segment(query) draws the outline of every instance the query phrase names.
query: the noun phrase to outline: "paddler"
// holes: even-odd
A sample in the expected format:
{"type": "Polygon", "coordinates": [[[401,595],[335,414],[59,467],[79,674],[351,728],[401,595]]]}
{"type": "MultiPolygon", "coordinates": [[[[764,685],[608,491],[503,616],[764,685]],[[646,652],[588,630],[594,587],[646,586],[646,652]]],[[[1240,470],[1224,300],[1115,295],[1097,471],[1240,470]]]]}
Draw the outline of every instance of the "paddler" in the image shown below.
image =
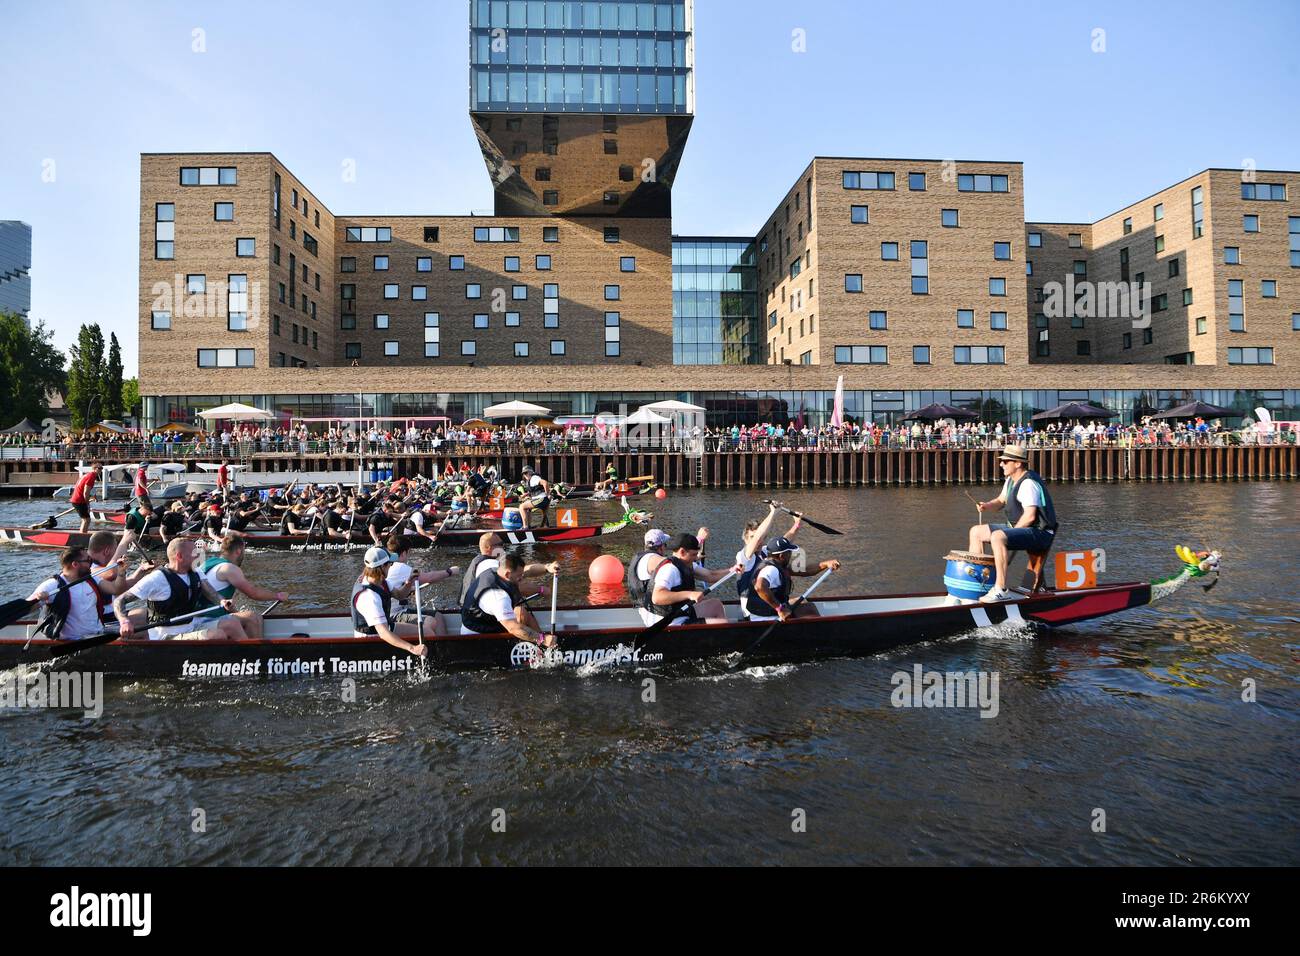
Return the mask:
{"type": "MultiPolygon", "coordinates": [[[[103,530],[92,533],[86,547],[92,561],[91,574],[94,578],[101,598],[101,615],[106,625],[116,626],[113,614],[112,599],[132,587],[155,569],[156,565],[148,560],[129,576],[124,569],[124,556],[131,542],[124,533],[121,540],[110,531],[103,530]]],[[[135,608],[131,611],[133,623],[137,626],[143,626],[147,616],[145,608],[135,608]]]]}
{"type": "MultiPolygon", "coordinates": [[[[499,558],[506,553],[503,540],[496,532],[486,532],[477,539],[479,552],[471,561],[464,572],[459,598],[462,605],[470,587],[479,573],[491,570],[499,570],[499,558]]],[[[559,574],[559,563],[553,561],[546,564],[532,562],[525,564],[524,577],[553,576],[559,574]]]]}
{"type": "Polygon", "coordinates": [[[510,635],[520,640],[546,647],[554,646],[554,635],[544,633],[532,612],[527,606],[519,588],[524,576],[525,562],[518,555],[507,553],[500,556],[497,570],[486,570],[474,577],[462,603],[461,612],[461,635],[510,635]]]}
{"type": "Polygon", "coordinates": [[[435,611],[418,614],[410,599],[415,595],[415,587],[417,580],[421,586],[449,579],[461,573],[461,567],[453,565],[441,570],[418,572],[409,564],[410,538],[404,535],[390,536],[385,546],[392,559],[386,575],[386,582],[392,597],[401,602],[394,618],[397,622],[416,623],[421,617],[433,619],[433,634],[441,636],[447,633],[445,622],[441,614],[435,611]]]}
{"type": "Polygon", "coordinates": [[[149,533],[150,529],[158,524],[158,519],[155,515],[151,506],[146,499],[142,499],[131,509],[127,513],[124,520],[123,542],[127,545],[142,538],[149,533]]]}
{"type": "Polygon", "coordinates": [[[65,550],[60,557],[61,572],[38,586],[28,598],[42,603],[46,608],[37,630],[50,639],[75,640],[99,634],[105,629],[102,617],[103,594],[97,582],[91,577],[92,559],[85,548],[73,547],[65,550]]]}
{"type": "Polygon", "coordinates": [[[791,566],[791,559],[797,548],[786,536],[773,538],[766,547],[767,556],[757,568],[753,577],[753,586],[747,600],[748,618],[752,621],[785,621],[792,617],[818,616],[819,612],[811,602],[806,600],[793,607],[790,601],[791,578],[814,576],[823,570],[838,570],[842,566],[838,560],[832,559],[821,561],[816,570],[795,571],[791,566]]]}
{"type": "Polygon", "coordinates": [[[80,477],[74,486],[69,499],[70,503],[80,519],[80,532],[84,534],[89,532],[90,520],[89,504],[93,499],[93,489],[102,471],[102,464],[98,461],[93,461],[88,471],[80,477]]]}
{"type": "MultiPolygon", "coordinates": [[[[774,521],[777,509],[774,503],[769,505],[769,512],[761,521],[751,520],[747,522],[742,532],[743,548],[736,554],[736,563],[742,569],[737,580],[737,590],[742,614],[747,614],[747,599],[752,590],[754,573],[767,555],[763,542],[774,521]]],[[[796,516],[784,537],[791,540],[801,527],[801,518],[796,516]]]]}
{"type": "Polygon", "coordinates": [[[993,588],[979,599],[981,603],[991,603],[1012,599],[1015,595],[1007,587],[1006,577],[1010,553],[1016,551],[1040,552],[1049,550],[1053,543],[1058,524],[1053,502],[1040,475],[1028,467],[1028,453],[1023,445],[1008,445],[998,457],[1005,479],[1000,496],[990,501],[976,503],[980,512],[1006,509],[1009,523],[993,525],[976,524],[969,529],[968,551],[975,554],[984,554],[984,543],[990,543],[993,554],[996,576],[993,588]]]}
{"type": "Polygon", "coordinates": [[[700,623],[726,623],[725,612],[721,602],[715,598],[704,599],[704,592],[695,588],[698,580],[711,584],[726,576],[730,569],[710,570],[699,562],[701,543],[695,535],[681,533],[671,543],[672,554],[657,568],[642,609],[642,617],[646,624],[652,624],[678,609],[678,605],[686,601],[694,602],[686,611],[673,619],[670,626],[700,623]]]}
{"type": "Polygon", "coordinates": [[[233,614],[212,621],[192,620],[166,626],[154,626],[171,618],[189,613],[207,606],[218,605],[227,610],[234,610],[233,601],[219,597],[194,567],[194,542],[188,539],[174,539],[167,547],[168,564],[151,572],[113,600],[113,609],[118,619],[121,638],[130,638],[136,629],[123,605],[128,595],[147,601],[148,610],[149,639],[161,639],[181,634],[238,640],[246,636],[241,623],[233,614]]]}
{"type": "Polygon", "coordinates": [[[409,522],[414,533],[428,540],[432,544],[437,541],[438,532],[442,523],[438,518],[437,508],[435,502],[428,502],[411,513],[409,517],[409,522]]]}
{"type": "MultiPolygon", "coordinates": [[[[387,566],[391,563],[391,556],[385,548],[376,546],[367,550],[363,558],[364,569],[353,589],[351,601],[354,637],[376,637],[393,646],[421,657],[427,655],[427,646],[422,642],[419,628],[414,624],[397,622],[392,613],[392,595],[386,583],[387,566]]],[[[432,634],[432,624],[425,628],[432,634]]]]}
{"type": "MultiPolygon", "coordinates": [[[[248,581],[242,570],[242,562],[245,556],[247,540],[243,534],[232,532],[225,535],[221,541],[219,554],[208,557],[201,566],[201,572],[207,585],[223,600],[233,600],[236,591],[255,601],[263,602],[288,600],[287,592],[273,592],[254,585],[248,581]]],[[[251,610],[231,611],[223,607],[215,609],[212,614],[198,618],[198,622],[208,622],[229,615],[239,620],[247,637],[260,640],[263,635],[263,619],[261,613],[251,610]]]]}
{"type": "Polygon", "coordinates": [[[184,502],[180,500],[175,500],[162,515],[159,525],[159,533],[164,544],[181,534],[190,522],[186,515],[184,502]]]}
{"type": "MultiPolygon", "coordinates": [[[[625,584],[631,603],[640,609],[647,624],[653,623],[654,618],[644,609],[653,578],[660,566],[669,559],[665,548],[672,537],[661,529],[650,529],[643,537],[645,549],[636,553],[628,565],[625,584]]],[[[708,539],[709,532],[707,527],[700,527],[695,536],[702,550],[708,539]]]]}
{"type": "Polygon", "coordinates": [[[133,496],[138,504],[148,505],[152,509],[152,503],[148,491],[149,482],[147,474],[147,463],[142,461],[138,466],[135,477],[133,491],[133,496]]]}

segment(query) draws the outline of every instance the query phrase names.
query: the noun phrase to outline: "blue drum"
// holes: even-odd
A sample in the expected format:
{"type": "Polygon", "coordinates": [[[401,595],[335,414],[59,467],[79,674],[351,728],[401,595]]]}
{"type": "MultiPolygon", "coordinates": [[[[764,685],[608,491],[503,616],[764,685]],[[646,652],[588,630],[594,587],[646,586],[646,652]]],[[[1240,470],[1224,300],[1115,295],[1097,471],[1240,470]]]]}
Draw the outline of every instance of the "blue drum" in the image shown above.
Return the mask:
{"type": "Polygon", "coordinates": [[[991,589],[995,580],[994,559],[990,556],[975,554],[963,551],[952,551],[946,557],[946,566],[943,581],[950,596],[966,600],[977,600],[991,589]]]}
{"type": "Polygon", "coordinates": [[[502,526],[504,530],[514,531],[523,529],[523,521],[521,512],[516,508],[509,508],[504,510],[502,517],[502,526]]]}

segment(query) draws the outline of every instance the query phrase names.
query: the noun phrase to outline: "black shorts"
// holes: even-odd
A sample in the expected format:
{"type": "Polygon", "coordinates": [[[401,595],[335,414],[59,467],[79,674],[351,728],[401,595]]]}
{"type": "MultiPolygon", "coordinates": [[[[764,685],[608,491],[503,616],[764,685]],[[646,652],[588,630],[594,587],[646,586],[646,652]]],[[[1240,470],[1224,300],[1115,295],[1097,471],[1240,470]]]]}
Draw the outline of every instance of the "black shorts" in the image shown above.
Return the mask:
{"type": "Polygon", "coordinates": [[[89,520],[90,516],[88,503],[81,502],[83,503],[71,503],[78,516],[84,520],[89,520]]]}

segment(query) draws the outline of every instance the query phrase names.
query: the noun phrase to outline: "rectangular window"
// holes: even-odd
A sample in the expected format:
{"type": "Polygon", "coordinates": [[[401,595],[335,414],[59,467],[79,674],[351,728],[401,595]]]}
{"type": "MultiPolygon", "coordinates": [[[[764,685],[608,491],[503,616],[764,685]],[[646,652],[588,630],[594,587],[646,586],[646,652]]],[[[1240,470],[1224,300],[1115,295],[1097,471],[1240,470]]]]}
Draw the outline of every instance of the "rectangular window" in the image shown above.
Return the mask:
{"type": "Polygon", "coordinates": [[[1200,185],[1192,189],[1191,194],[1192,216],[1192,235],[1193,239],[1203,236],[1203,189],[1200,185]]]}
{"type": "Polygon", "coordinates": [[[424,320],[424,332],[425,358],[435,358],[440,356],[440,314],[435,312],[425,313],[424,320]]]}
{"type": "Polygon", "coordinates": [[[835,362],[839,364],[887,364],[887,346],[873,346],[857,345],[855,346],[836,346],[834,350],[835,362]]]}
{"type": "Polygon", "coordinates": [[[914,364],[930,364],[930,347],[922,345],[913,346],[913,360],[914,364]]]}
{"type": "Polygon", "coordinates": [[[1286,201],[1286,184],[1248,183],[1242,183],[1241,192],[1242,198],[1248,200],[1275,201],[1286,201]]]}
{"type": "Polygon", "coordinates": [[[1123,236],[1132,233],[1132,217],[1127,217],[1123,220],[1122,227],[1123,236]]]}
{"type": "Polygon", "coordinates": [[[520,258],[512,256],[504,258],[504,271],[508,273],[516,272],[520,272],[520,258]]]}
{"type": "Polygon", "coordinates": [[[886,330],[888,326],[887,319],[887,312],[883,311],[871,311],[869,314],[869,328],[872,330],[886,330]]]}
{"type": "Polygon", "coordinates": [[[1162,293],[1153,297],[1151,301],[1152,312],[1162,312],[1167,310],[1168,306],[1168,293],[1162,293]]]}
{"type": "Polygon", "coordinates": [[[1207,330],[1207,317],[1198,317],[1195,322],[1196,334],[1201,335],[1206,334],[1207,330]]]}
{"type": "Polygon", "coordinates": [[[417,257],[416,263],[417,267],[417,272],[432,272],[432,257],[417,257]]]}
{"type": "Polygon", "coordinates": [[[173,203],[160,203],[155,205],[155,258],[169,260],[174,258],[174,240],[175,208],[173,203]]]}
{"type": "Polygon", "coordinates": [[[1042,234],[1039,232],[1030,232],[1028,235],[1028,246],[1031,248],[1038,248],[1042,246],[1042,234]]]}
{"type": "Polygon", "coordinates": [[[465,268],[465,257],[462,255],[454,255],[449,257],[449,270],[454,271],[463,271],[465,268]]]}
{"type": "Polygon", "coordinates": [[[1165,251],[1165,240],[1163,235],[1158,235],[1154,237],[1154,248],[1156,253],[1161,253],[1165,251]]]}
{"type": "Polygon", "coordinates": [[[512,285],[512,300],[518,301],[527,300],[528,296],[528,287],[525,285],[512,285]]]}
{"type": "Polygon", "coordinates": [[[423,229],[423,241],[426,243],[435,243],[439,241],[439,227],[435,226],[425,226],[423,229]]]}
{"type": "Polygon", "coordinates": [[[340,262],[340,272],[347,273],[352,273],[356,271],[356,257],[341,257],[340,262]]]}
{"type": "Polygon", "coordinates": [[[1007,242],[994,242],[994,260],[1011,260],[1011,243],[1007,242]]]}
{"type": "Polygon", "coordinates": [[[566,354],[566,350],[567,348],[565,340],[550,340],[550,354],[556,356],[562,356],[566,354]]]}
{"type": "Polygon", "coordinates": [[[1125,332],[1122,336],[1122,348],[1127,350],[1132,348],[1132,332],[1125,332]]]}
{"type": "Polygon", "coordinates": [[[507,312],[504,314],[506,327],[518,327],[520,324],[520,312],[507,312]]]}
{"type": "Polygon", "coordinates": [[[318,242],[312,235],[304,231],[303,236],[303,245],[306,250],[313,255],[318,255],[318,242]]]}
{"type": "Polygon", "coordinates": [[[373,257],[373,271],[389,271],[389,257],[385,255],[380,256],[378,255],[373,257]]]}
{"type": "Polygon", "coordinates": [[[219,349],[197,349],[197,367],[208,368],[254,367],[255,363],[255,349],[248,349],[223,348],[219,349]]]}
{"type": "Polygon", "coordinates": [[[885,190],[892,191],[895,187],[895,177],[893,172],[845,172],[841,175],[844,189],[870,190],[885,190]]]}
{"type": "Polygon", "coordinates": [[[383,354],[387,357],[399,356],[399,342],[395,340],[386,340],[384,343],[384,349],[383,354]]]}
{"type": "Polygon", "coordinates": [[[954,364],[1005,364],[1004,351],[1004,346],[954,346],[954,364]]]}
{"type": "Polygon", "coordinates": [[[1261,281],[1261,296],[1265,298],[1277,298],[1277,284],[1275,280],[1266,279],[1261,281]]]}
{"type": "Polygon", "coordinates": [[[1185,288],[1183,291],[1183,306],[1189,306],[1193,304],[1193,292],[1191,288],[1185,288]]]}
{"type": "Polygon", "coordinates": [[[555,226],[547,226],[543,228],[543,242],[559,242],[559,229],[555,226]]]}
{"type": "Polygon", "coordinates": [[[1235,247],[1225,246],[1223,250],[1224,265],[1230,264],[1235,265],[1240,264],[1239,251],[1239,247],[1235,247]]]}
{"type": "Polygon", "coordinates": [[[391,227],[347,227],[345,231],[345,242],[391,242],[391,227]]]}
{"type": "Polygon", "coordinates": [[[958,179],[958,190],[964,192],[1009,192],[1009,180],[1007,175],[959,174],[958,179]]]}
{"type": "Polygon", "coordinates": [[[389,314],[375,314],[373,317],[373,327],[377,330],[387,330],[390,326],[390,318],[389,314]]]}
{"type": "Polygon", "coordinates": [[[636,258],[632,256],[625,256],[620,258],[620,271],[625,273],[632,272],[636,272],[636,258]]]}
{"type": "Polygon", "coordinates": [[[1073,272],[1075,276],[1082,278],[1086,278],[1087,274],[1087,260],[1073,260],[1073,272]]]}
{"type": "Polygon", "coordinates": [[[474,227],[474,242],[511,243],[519,242],[519,227],[474,227]]]}
{"type": "Polygon", "coordinates": [[[465,298],[470,300],[481,299],[481,284],[467,284],[465,288],[465,298]]]}
{"type": "Polygon", "coordinates": [[[529,343],[516,341],[513,347],[513,354],[515,358],[524,358],[529,356],[529,343]]]}
{"type": "Polygon", "coordinates": [[[1177,277],[1180,273],[1180,261],[1178,258],[1169,259],[1168,274],[1169,278],[1177,277]]]}
{"type": "Polygon", "coordinates": [[[234,202],[219,202],[214,204],[214,221],[234,221],[234,202]]]}
{"type": "Polygon", "coordinates": [[[191,274],[186,277],[186,295],[205,294],[206,290],[206,276],[201,274],[191,274]]]}
{"type": "Polygon", "coordinates": [[[955,228],[959,226],[959,213],[957,209],[941,209],[941,226],[947,228],[955,228]]]}
{"type": "Polygon", "coordinates": [[[619,312],[605,312],[605,357],[618,357],[621,352],[621,317],[619,312]]]}
{"type": "Polygon", "coordinates": [[[557,206],[559,202],[558,195],[558,190],[543,190],[543,206],[557,206]]]}
{"type": "Polygon", "coordinates": [[[168,311],[153,311],[151,315],[151,328],[155,330],[171,330],[171,313],[168,311]]]}
{"type": "Polygon", "coordinates": [[[911,269],[911,288],[912,294],[928,294],[928,245],[926,241],[910,241],[911,269]]]}
{"type": "Polygon", "coordinates": [[[1157,203],[1153,209],[1153,221],[1161,221],[1164,217],[1163,203],[1157,203]]]}
{"type": "Polygon", "coordinates": [[[1086,340],[1079,340],[1076,344],[1076,354],[1080,356],[1089,356],[1091,352],[1090,345],[1090,341],[1086,340]]]}
{"type": "Polygon", "coordinates": [[[884,261],[897,261],[899,258],[899,244],[896,242],[881,242],[881,259],[884,261]]]}
{"type": "Polygon", "coordinates": [[[1072,248],[1081,248],[1082,246],[1081,234],[1072,234],[1068,234],[1068,245],[1072,248]]]}
{"type": "Polygon", "coordinates": [[[180,172],[180,185],[185,186],[237,185],[237,167],[181,167],[180,172]]]}
{"type": "Polygon", "coordinates": [[[926,191],[926,174],[922,172],[913,172],[908,174],[909,190],[914,191],[926,191]]]}
{"type": "Polygon", "coordinates": [[[355,314],[345,315],[340,316],[340,330],[353,330],[357,327],[355,314]]]}
{"type": "Polygon", "coordinates": [[[236,257],[255,257],[255,239],[251,238],[238,238],[236,241],[236,257]]]}
{"type": "Polygon", "coordinates": [[[1274,363],[1272,347],[1234,347],[1228,349],[1228,365],[1270,365],[1274,363]]]}
{"type": "Polygon", "coordinates": [[[538,271],[549,271],[551,268],[551,255],[535,255],[535,269],[538,271]]]}
{"type": "Polygon", "coordinates": [[[400,286],[397,284],[385,284],[383,287],[383,298],[386,300],[397,300],[400,296],[400,286]]]}
{"type": "Polygon", "coordinates": [[[606,285],[604,288],[604,299],[608,301],[616,301],[620,299],[620,286],[616,285],[606,285]]]}
{"type": "Polygon", "coordinates": [[[1243,215],[1243,231],[1246,233],[1259,233],[1259,219],[1258,215],[1243,215]]]}
{"type": "Polygon", "coordinates": [[[228,331],[247,331],[248,309],[248,292],[247,275],[228,275],[227,297],[228,331]]]}
{"type": "Polygon", "coordinates": [[[959,309],[956,314],[957,318],[957,328],[974,328],[974,310],[963,309],[959,309]]]}
{"type": "Polygon", "coordinates": [[[476,340],[461,340],[461,356],[476,356],[476,340]]]}
{"type": "Polygon", "coordinates": [[[1007,323],[1007,312],[994,311],[990,313],[990,328],[993,330],[1006,330],[1008,326],[1007,323]]]}
{"type": "Polygon", "coordinates": [[[619,227],[606,226],[603,230],[603,235],[605,243],[616,243],[620,242],[620,231],[619,227]]]}
{"type": "Polygon", "coordinates": [[[1006,294],[1006,278],[994,277],[989,279],[989,294],[992,296],[1004,297],[1006,294]]]}
{"type": "Polygon", "coordinates": [[[869,224],[868,206],[864,205],[851,205],[851,223],[858,224],[869,224]]]}
{"type": "Polygon", "coordinates": [[[484,314],[480,313],[473,316],[473,327],[476,329],[488,329],[490,326],[490,318],[489,314],[484,314]]]}
{"type": "Polygon", "coordinates": [[[345,343],[345,358],[351,360],[357,360],[361,358],[361,343],[345,343]]]}
{"type": "Polygon", "coordinates": [[[1300,216],[1290,216],[1288,220],[1290,266],[1293,268],[1300,268],[1300,216]]]}
{"type": "Polygon", "coordinates": [[[846,293],[861,293],[863,290],[862,274],[846,274],[844,278],[844,288],[846,293]]]}

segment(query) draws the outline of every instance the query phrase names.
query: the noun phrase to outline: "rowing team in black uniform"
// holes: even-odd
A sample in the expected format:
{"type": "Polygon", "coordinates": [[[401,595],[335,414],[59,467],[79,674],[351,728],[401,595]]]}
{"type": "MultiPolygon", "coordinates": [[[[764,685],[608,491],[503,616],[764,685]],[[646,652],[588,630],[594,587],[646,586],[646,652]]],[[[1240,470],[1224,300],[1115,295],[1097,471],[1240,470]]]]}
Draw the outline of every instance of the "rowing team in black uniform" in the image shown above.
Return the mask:
{"type": "MultiPolygon", "coordinates": [[[[461,635],[505,635],[544,647],[554,646],[556,635],[545,632],[527,603],[522,586],[526,578],[547,575],[558,576],[558,564],[529,563],[507,549],[501,536],[490,531],[479,538],[479,553],[462,572],[459,567],[417,573],[407,562],[410,540],[398,535],[365,552],[363,572],[352,590],[351,608],[355,636],[377,636],[396,647],[424,657],[428,651],[423,639],[446,634],[448,626],[442,612],[423,609],[418,590],[422,585],[462,575],[458,609],[461,635]]],[[[651,529],[627,569],[626,588],[645,625],[652,625],[671,615],[670,627],[727,621],[721,601],[708,597],[700,582],[711,585],[736,574],[742,615],[748,620],[773,621],[818,614],[812,602],[791,602],[792,578],[840,568],[839,560],[822,560],[815,571],[796,565],[793,559],[800,551],[791,541],[801,525],[798,517],[784,535],[763,543],[777,513],[772,505],[765,519],[747,524],[734,566],[709,570],[701,561],[708,528],[671,537],[661,529],[651,529]]]]}

